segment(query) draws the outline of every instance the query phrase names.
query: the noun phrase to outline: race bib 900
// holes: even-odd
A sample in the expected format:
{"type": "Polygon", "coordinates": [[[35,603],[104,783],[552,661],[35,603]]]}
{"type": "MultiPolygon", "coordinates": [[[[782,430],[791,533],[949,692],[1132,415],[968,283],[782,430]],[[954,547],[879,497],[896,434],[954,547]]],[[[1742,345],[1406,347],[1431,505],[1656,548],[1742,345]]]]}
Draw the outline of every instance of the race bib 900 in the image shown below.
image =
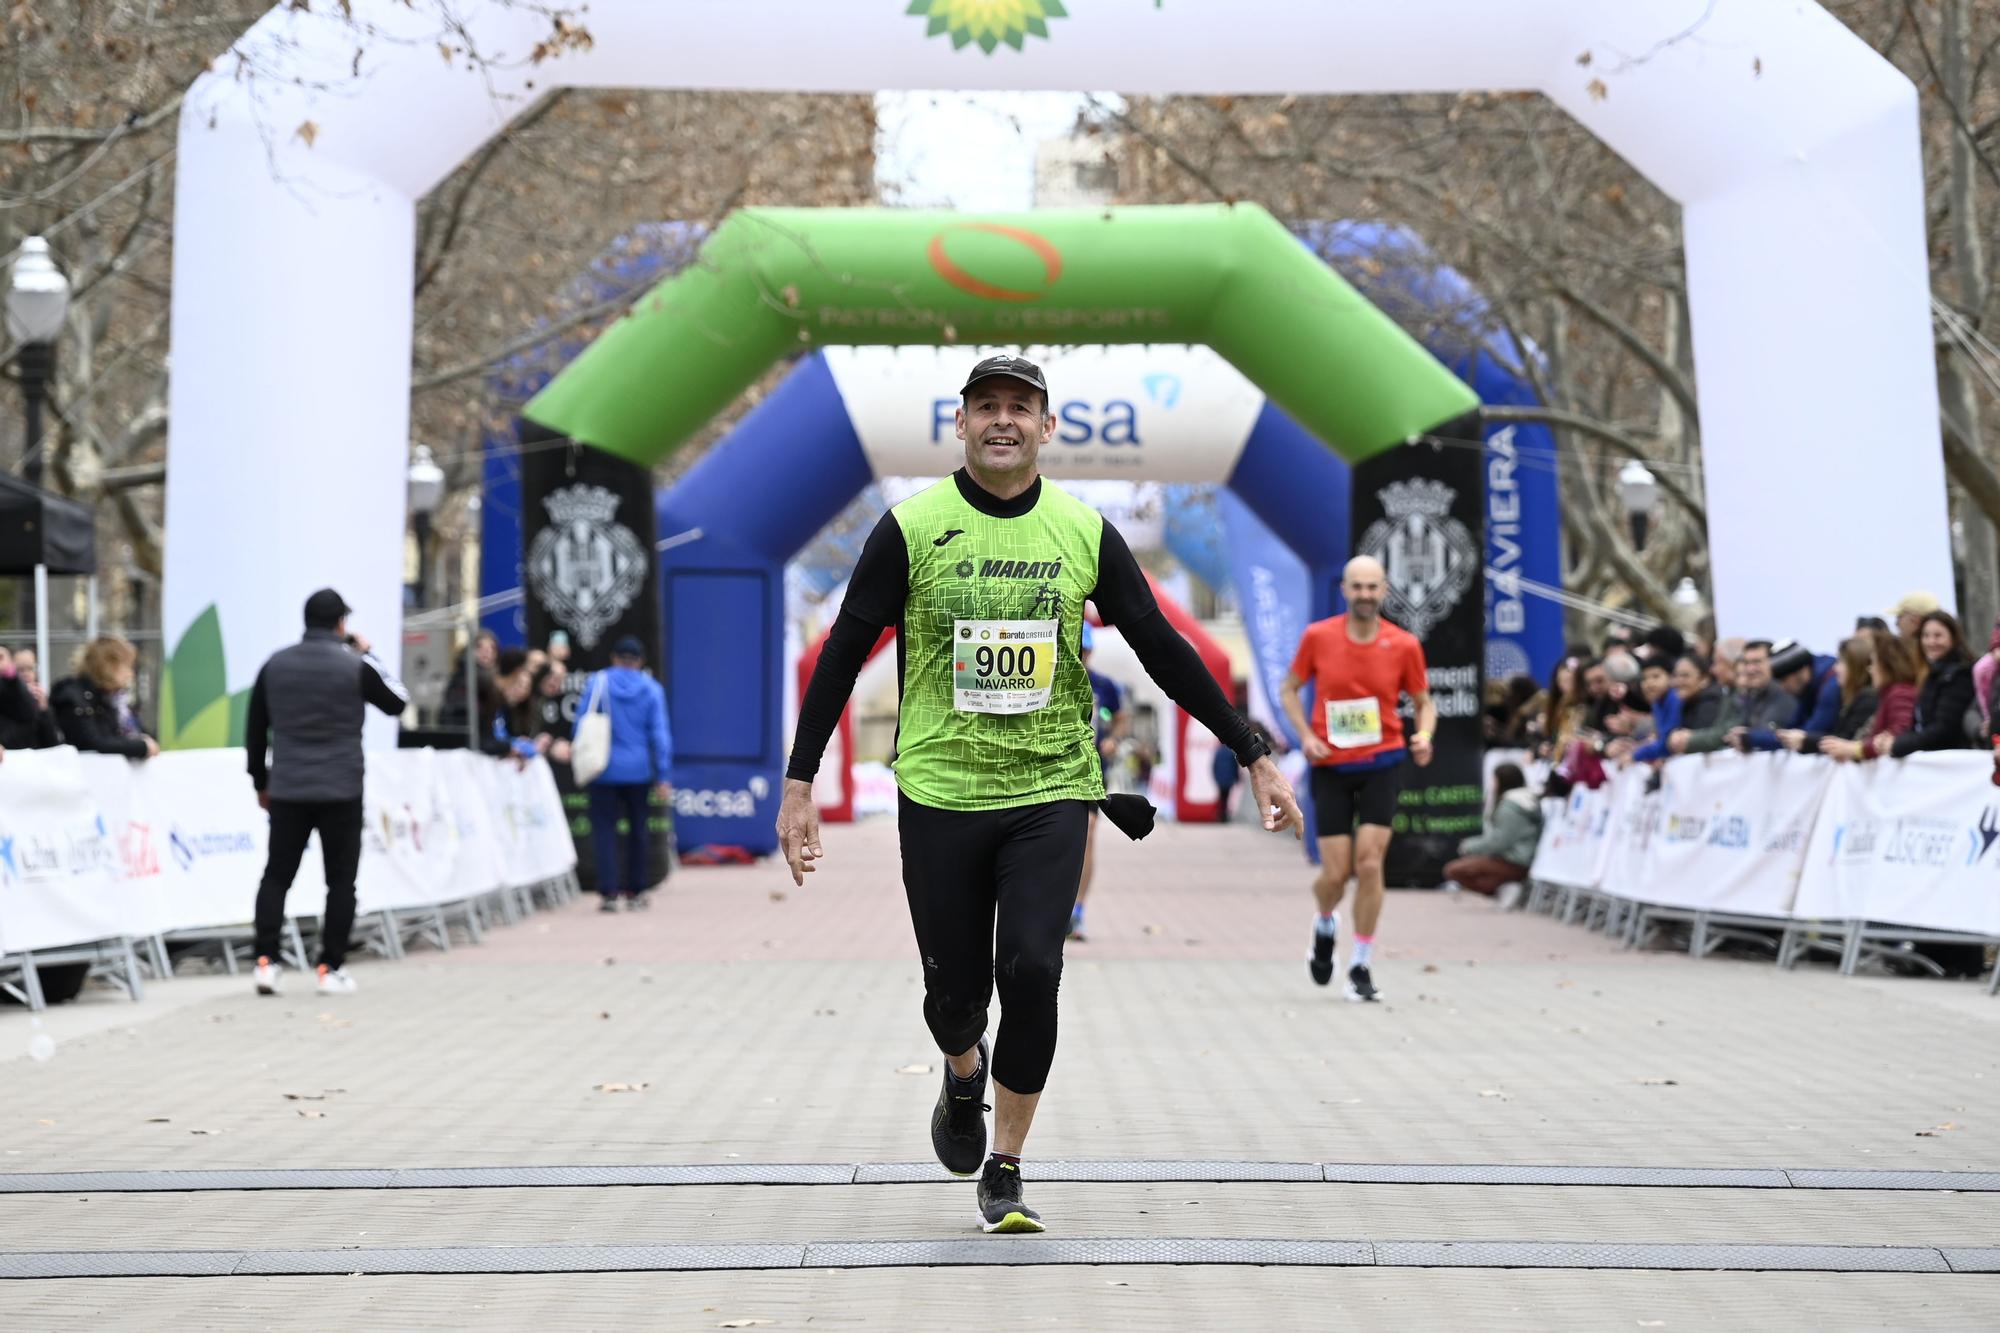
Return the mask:
{"type": "Polygon", "coordinates": [[[1382,739],[1380,703],[1376,697],[1371,696],[1358,699],[1328,701],[1325,707],[1327,738],[1333,747],[1343,749],[1354,749],[1378,745],[1382,739]]]}
{"type": "Polygon", "coordinates": [[[1019,715],[1040,710],[1049,702],[1055,667],[1059,621],[1049,620],[958,620],[954,622],[954,704],[956,711],[1019,715]]]}

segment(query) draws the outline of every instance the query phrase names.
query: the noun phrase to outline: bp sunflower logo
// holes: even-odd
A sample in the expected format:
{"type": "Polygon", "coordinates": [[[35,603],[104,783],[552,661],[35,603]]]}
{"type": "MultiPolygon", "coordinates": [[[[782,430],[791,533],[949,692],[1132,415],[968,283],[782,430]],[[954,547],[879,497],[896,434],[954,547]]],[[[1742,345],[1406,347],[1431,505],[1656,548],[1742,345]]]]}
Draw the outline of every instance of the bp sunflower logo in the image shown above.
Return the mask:
{"type": "Polygon", "coordinates": [[[1060,0],[911,0],[906,14],[928,17],[927,37],[948,33],[955,50],[975,43],[989,56],[1002,43],[1022,51],[1027,35],[1049,38],[1047,20],[1069,16],[1060,0]]]}

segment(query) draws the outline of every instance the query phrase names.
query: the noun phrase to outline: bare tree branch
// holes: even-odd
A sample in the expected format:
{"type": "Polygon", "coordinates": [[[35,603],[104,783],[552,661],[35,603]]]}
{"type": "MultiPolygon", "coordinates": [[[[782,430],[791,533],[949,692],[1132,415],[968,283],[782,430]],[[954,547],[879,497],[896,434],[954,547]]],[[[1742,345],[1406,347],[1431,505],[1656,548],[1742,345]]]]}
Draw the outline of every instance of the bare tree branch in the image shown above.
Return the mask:
{"type": "MultiPolygon", "coordinates": [[[[1500,422],[1538,422],[1577,431],[1609,444],[1620,454],[1657,467],[1660,460],[1638,440],[1594,417],[1557,408],[1489,405],[1481,408],[1482,420],[1500,422]]],[[[1705,506],[1695,500],[1669,475],[1655,473],[1662,493],[1675,502],[1696,524],[1705,529],[1707,521],[1705,506]]]]}
{"type": "Polygon", "coordinates": [[[13,130],[0,130],[0,144],[25,144],[39,142],[60,142],[80,144],[101,144],[113,140],[143,135],[178,114],[184,98],[184,91],[176,93],[150,112],[142,114],[135,111],[125,122],[103,129],[90,129],[53,126],[34,126],[13,130]]]}

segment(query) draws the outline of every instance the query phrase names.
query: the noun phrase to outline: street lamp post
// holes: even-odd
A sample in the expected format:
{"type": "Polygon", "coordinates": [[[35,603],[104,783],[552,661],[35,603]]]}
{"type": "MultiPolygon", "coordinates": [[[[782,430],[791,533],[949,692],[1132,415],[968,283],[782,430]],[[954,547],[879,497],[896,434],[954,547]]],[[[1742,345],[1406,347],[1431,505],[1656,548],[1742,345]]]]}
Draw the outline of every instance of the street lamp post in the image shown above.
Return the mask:
{"type": "Polygon", "coordinates": [[[1692,629],[1701,616],[1704,604],[1701,591],[1692,577],[1683,576],[1670,594],[1670,600],[1675,612],[1675,618],[1683,630],[1692,629]]]}
{"type": "MultiPolygon", "coordinates": [[[[53,261],[45,238],[33,235],[23,240],[13,265],[5,301],[5,325],[8,338],[20,344],[16,359],[25,402],[23,476],[32,486],[42,485],[43,408],[56,366],[56,343],[66,317],[70,294],[69,281],[53,261]]],[[[39,568],[26,600],[26,619],[36,627],[40,660],[47,671],[46,631],[43,622],[46,576],[39,568]]]]}
{"type": "Polygon", "coordinates": [[[70,282],[52,260],[46,240],[36,235],[24,239],[13,266],[6,301],[6,327],[9,338],[21,344],[17,359],[26,406],[23,474],[30,483],[39,486],[42,475],[43,407],[54,374],[56,342],[64,324],[70,296],[70,282]]]}
{"type": "Polygon", "coordinates": [[[1628,515],[1635,549],[1644,550],[1652,523],[1660,504],[1660,490],[1654,474],[1640,461],[1633,459],[1624,464],[1618,475],[1619,490],[1628,515]]]}
{"type": "Polygon", "coordinates": [[[428,600],[433,517],[443,498],[446,478],[427,445],[417,444],[413,450],[407,473],[408,501],[417,548],[416,609],[422,609],[428,600]]]}

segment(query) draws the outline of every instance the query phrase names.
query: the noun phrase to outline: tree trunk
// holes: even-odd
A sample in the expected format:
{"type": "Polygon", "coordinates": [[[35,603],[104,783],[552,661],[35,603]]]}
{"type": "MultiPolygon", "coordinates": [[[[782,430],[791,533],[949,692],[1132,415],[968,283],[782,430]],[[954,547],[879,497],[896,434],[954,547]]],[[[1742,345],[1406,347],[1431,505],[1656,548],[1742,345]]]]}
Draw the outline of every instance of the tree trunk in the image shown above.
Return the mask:
{"type": "MultiPolygon", "coordinates": [[[[1949,220],[1954,275],[1963,309],[1974,319],[1985,307],[1989,286],[1977,213],[1978,158],[1976,145],[1962,129],[1954,127],[1950,135],[1949,174],[1949,220]]],[[[1978,503],[1957,505],[1964,540],[1961,571],[1965,594],[1959,610],[1971,640],[1980,643],[2000,608],[2000,558],[1993,521],[1978,503]]],[[[1969,117],[1973,105],[1970,0],[1944,0],[1941,16],[1943,95],[1969,117]]],[[[1943,409],[1959,437],[1975,455],[1985,455],[1978,399],[1964,345],[1955,341],[1946,354],[1940,387],[1943,409]]]]}

